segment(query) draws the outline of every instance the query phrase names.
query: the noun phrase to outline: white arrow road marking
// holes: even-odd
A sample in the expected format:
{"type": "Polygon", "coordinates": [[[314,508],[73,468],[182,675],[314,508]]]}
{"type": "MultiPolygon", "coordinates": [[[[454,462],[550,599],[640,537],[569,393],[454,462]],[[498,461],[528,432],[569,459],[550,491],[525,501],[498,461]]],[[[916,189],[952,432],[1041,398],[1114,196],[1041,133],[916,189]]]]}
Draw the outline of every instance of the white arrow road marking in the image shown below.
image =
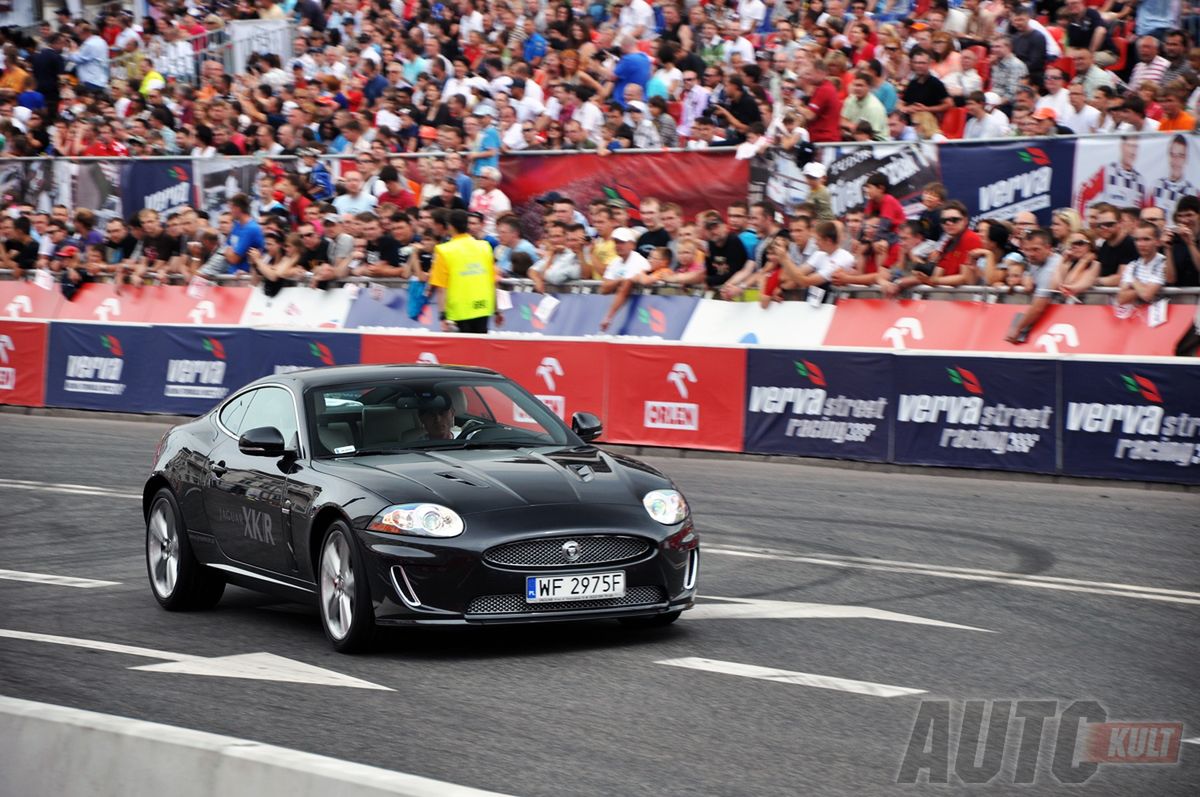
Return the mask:
{"type": "Polygon", "coordinates": [[[117,586],[121,582],[90,579],[84,578],[0,569],[0,579],[88,589],[110,586],[117,586]]]}
{"type": "Polygon", "coordinates": [[[0,637],[56,644],[162,660],[171,663],[137,666],[128,669],[135,670],[312,684],[389,691],[393,689],[265,652],[208,658],[199,656],[94,640],[4,629],[0,629],[0,637]]]}
{"type": "Polygon", "coordinates": [[[1103,582],[1008,572],[861,557],[842,556],[827,554],[800,555],[766,549],[739,548],[730,546],[718,547],[709,545],[704,548],[705,554],[711,554],[792,562],[839,568],[921,575],[943,578],[1091,594],[1097,594],[1184,604],[1200,605],[1200,593],[1187,591],[1110,582],[1103,582]]]}
{"type": "Polygon", "coordinates": [[[124,492],[108,488],[87,485],[56,483],[9,479],[0,479],[0,488],[21,489],[45,492],[51,492],[78,495],[138,499],[143,497],[138,493],[124,492]]]}
{"type": "Polygon", "coordinates": [[[726,602],[721,604],[701,603],[683,614],[683,618],[691,620],[702,619],[872,619],[992,633],[990,630],[867,607],[856,606],[722,597],[703,595],[702,599],[726,602]]]}
{"type": "Polygon", "coordinates": [[[884,698],[923,694],[926,690],[798,672],[696,657],[686,657],[677,659],[659,660],[658,664],[785,683],[847,692],[884,698]]]}

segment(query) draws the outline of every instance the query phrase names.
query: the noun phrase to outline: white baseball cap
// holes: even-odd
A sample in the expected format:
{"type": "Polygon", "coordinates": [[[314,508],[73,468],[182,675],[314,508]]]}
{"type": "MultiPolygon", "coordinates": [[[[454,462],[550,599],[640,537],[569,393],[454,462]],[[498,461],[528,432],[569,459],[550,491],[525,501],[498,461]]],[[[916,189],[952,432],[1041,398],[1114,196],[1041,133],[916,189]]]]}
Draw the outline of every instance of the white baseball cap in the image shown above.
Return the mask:
{"type": "Polygon", "coordinates": [[[638,237],[634,230],[626,227],[616,228],[612,234],[613,241],[636,243],[638,237]]]}

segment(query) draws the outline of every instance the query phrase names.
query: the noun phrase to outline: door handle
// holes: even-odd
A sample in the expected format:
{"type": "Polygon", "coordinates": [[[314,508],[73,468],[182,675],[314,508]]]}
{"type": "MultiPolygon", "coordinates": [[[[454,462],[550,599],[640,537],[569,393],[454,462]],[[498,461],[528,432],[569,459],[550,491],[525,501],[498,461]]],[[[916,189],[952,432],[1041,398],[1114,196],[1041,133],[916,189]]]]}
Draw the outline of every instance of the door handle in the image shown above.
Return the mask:
{"type": "Polygon", "coordinates": [[[211,471],[215,476],[220,477],[226,474],[228,470],[226,466],[224,460],[211,465],[211,471]]]}

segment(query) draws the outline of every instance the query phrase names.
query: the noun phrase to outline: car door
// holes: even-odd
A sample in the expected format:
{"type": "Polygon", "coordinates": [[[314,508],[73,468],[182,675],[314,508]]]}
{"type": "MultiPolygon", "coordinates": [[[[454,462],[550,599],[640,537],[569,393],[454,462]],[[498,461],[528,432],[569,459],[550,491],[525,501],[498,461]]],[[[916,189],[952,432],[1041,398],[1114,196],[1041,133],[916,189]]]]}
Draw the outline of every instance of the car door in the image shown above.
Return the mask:
{"type": "Polygon", "coordinates": [[[250,429],[272,426],[278,429],[294,451],[298,428],[295,403],[289,390],[280,386],[265,386],[253,390],[236,432],[228,428],[209,456],[210,472],[204,499],[206,514],[221,550],[231,559],[273,572],[289,574],[294,571],[290,532],[285,522],[286,485],[291,462],[289,457],[248,456],[238,450],[238,437],[250,429]]]}

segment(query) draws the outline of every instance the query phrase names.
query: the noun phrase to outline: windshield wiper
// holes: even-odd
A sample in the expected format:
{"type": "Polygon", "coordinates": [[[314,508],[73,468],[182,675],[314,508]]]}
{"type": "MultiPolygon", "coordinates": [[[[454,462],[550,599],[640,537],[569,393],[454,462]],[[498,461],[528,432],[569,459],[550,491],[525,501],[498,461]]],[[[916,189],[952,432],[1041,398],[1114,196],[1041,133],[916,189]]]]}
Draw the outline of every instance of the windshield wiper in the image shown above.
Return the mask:
{"type": "Polygon", "coordinates": [[[446,441],[437,441],[443,445],[431,446],[422,447],[428,450],[458,450],[495,448],[516,449],[545,446],[553,444],[537,441],[497,441],[450,440],[446,441]]]}

